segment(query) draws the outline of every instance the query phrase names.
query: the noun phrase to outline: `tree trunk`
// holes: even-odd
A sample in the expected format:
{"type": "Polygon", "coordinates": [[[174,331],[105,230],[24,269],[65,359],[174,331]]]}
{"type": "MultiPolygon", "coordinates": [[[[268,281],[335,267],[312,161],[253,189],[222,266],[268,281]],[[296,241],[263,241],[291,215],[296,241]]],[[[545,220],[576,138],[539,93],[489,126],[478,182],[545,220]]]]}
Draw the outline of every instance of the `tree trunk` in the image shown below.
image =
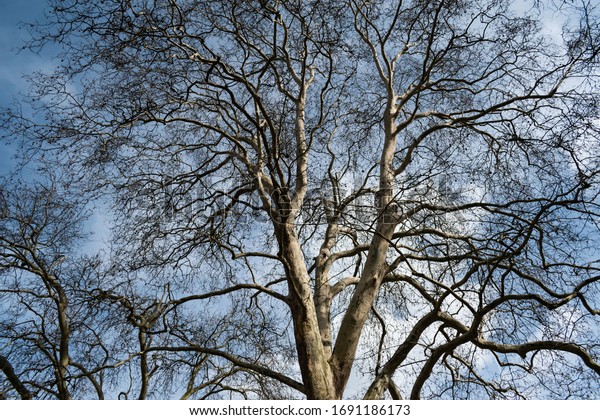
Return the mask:
{"type": "Polygon", "coordinates": [[[377,194],[377,203],[378,219],[375,232],[372,239],[362,273],[340,327],[333,352],[332,363],[335,374],[336,387],[340,389],[345,388],[351,371],[363,328],[376,297],[388,267],[386,263],[387,253],[396,225],[393,202],[394,198],[394,176],[393,159],[396,148],[395,97],[390,83],[388,94],[388,101],[384,118],[384,124],[386,136],[379,165],[380,169],[379,190],[377,194]]]}
{"type": "Polygon", "coordinates": [[[308,273],[306,269],[306,264],[295,233],[291,225],[287,224],[280,228],[277,236],[280,248],[280,256],[283,262],[288,280],[289,294],[296,346],[300,368],[307,398],[312,399],[334,399],[342,397],[339,390],[334,389],[333,375],[322,341],[308,273]]]}

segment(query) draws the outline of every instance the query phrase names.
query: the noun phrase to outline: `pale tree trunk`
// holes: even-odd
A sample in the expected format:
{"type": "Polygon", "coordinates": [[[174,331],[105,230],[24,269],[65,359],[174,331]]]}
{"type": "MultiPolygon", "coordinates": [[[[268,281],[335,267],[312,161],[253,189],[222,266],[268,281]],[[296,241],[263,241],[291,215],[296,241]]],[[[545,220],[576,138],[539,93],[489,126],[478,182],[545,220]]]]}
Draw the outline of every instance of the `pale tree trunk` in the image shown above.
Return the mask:
{"type": "Polygon", "coordinates": [[[318,312],[316,308],[325,306],[316,305],[304,256],[294,226],[294,220],[302,205],[307,191],[308,152],[305,128],[306,91],[315,75],[311,75],[308,81],[299,83],[302,85],[296,105],[295,125],[296,161],[295,190],[292,198],[286,197],[280,203],[289,203],[289,208],[280,208],[279,218],[275,222],[275,230],[279,246],[279,255],[284,266],[288,282],[290,304],[293,322],[296,348],[307,399],[334,399],[340,396],[335,390],[332,371],[328,361],[330,350],[325,346],[320,326],[325,315],[330,316],[322,311],[318,312]]]}
{"type": "Polygon", "coordinates": [[[325,236],[326,238],[320,250],[315,262],[315,281],[314,304],[316,308],[319,327],[323,344],[327,358],[331,358],[332,350],[331,311],[331,303],[334,296],[334,291],[329,282],[329,272],[332,263],[328,258],[335,241],[337,235],[338,227],[333,221],[328,227],[325,236]]]}
{"type": "Polygon", "coordinates": [[[394,192],[394,177],[393,159],[396,148],[395,97],[390,81],[388,91],[388,100],[384,117],[385,139],[380,162],[380,179],[377,203],[379,218],[368,252],[363,270],[348,307],[342,321],[333,352],[331,363],[334,371],[336,389],[343,390],[349,378],[364,325],[375,300],[380,287],[388,268],[386,261],[387,252],[396,226],[393,202],[394,192]]]}
{"type": "Polygon", "coordinates": [[[307,399],[334,399],[338,397],[334,389],[333,376],[323,344],[311,289],[309,276],[306,268],[306,264],[295,233],[291,225],[284,225],[279,230],[278,238],[280,249],[280,256],[283,262],[288,280],[289,295],[297,353],[307,399]]]}
{"type": "MultiPolygon", "coordinates": [[[[380,190],[378,196],[378,208],[380,217],[369,250],[363,271],[345,315],[337,337],[335,347],[331,350],[330,306],[333,295],[327,278],[326,255],[318,255],[317,260],[317,271],[314,297],[312,291],[306,265],[292,222],[278,229],[278,238],[280,250],[280,257],[283,261],[288,279],[296,344],[301,371],[306,390],[307,397],[311,399],[338,399],[342,398],[352,367],[364,325],[388,268],[386,261],[387,252],[395,227],[392,202],[393,194],[394,170],[392,164],[396,147],[393,94],[390,94],[385,119],[386,138],[380,164],[380,190]]],[[[297,173],[299,178],[303,178],[306,171],[306,162],[299,159],[302,164],[297,173]]],[[[297,113],[297,128],[303,127],[303,113],[297,113]]],[[[296,185],[307,185],[298,178],[296,185]]],[[[326,243],[321,250],[327,250],[330,244],[326,243]]],[[[301,143],[303,139],[301,135],[296,139],[301,143]]],[[[292,212],[299,208],[296,202],[292,212]]]]}
{"type": "Polygon", "coordinates": [[[56,362],[55,372],[57,383],[58,395],[61,400],[70,400],[71,396],[67,386],[67,380],[68,368],[70,364],[69,345],[70,347],[70,329],[67,312],[68,306],[68,301],[66,293],[60,284],[57,278],[53,275],[49,275],[45,277],[47,283],[48,289],[57,296],[55,297],[60,335],[58,360],[56,362]]]}

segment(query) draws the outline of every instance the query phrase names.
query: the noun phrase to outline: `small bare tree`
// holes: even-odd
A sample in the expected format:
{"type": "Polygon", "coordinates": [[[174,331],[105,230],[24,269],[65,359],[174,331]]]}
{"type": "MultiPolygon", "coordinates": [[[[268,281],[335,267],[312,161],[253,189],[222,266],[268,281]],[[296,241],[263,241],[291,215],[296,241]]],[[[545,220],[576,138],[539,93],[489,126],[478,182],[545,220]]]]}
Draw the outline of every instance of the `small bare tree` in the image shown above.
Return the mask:
{"type": "Polygon", "coordinates": [[[96,377],[84,366],[90,366],[86,360],[93,350],[94,342],[88,342],[86,328],[92,329],[92,324],[81,318],[89,314],[79,302],[72,301],[81,299],[77,289],[86,281],[92,261],[87,261],[85,265],[68,259],[67,255],[82,237],[82,223],[86,218],[80,207],[65,200],[66,195],[62,193],[57,183],[31,186],[18,182],[4,182],[0,188],[1,197],[0,232],[0,300],[3,311],[0,328],[1,367],[10,386],[0,388],[2,395],[11,395],[11,390],[16,391],[23,399],[52,397],[69,400],[73,395],[84,395],[90,388],[82,381],[94,386],[102,398],[101,388],[96,377]]]}
{"type": "Polygon", "coordinates": [[[391,1],[115,0],[98,2],[53,0],[48,25],[40,28],[33,49],[53,42],[63,46],[62,64],[55,72],[34,77],[34,95],[47,119],[42,123],[13,116],[6,124],[28,138],[28,151],[53,158],[80,189],[114,198],[114,232],[109,281],[92,292],[95,299],[124,314],[138,341],[128,340],[130,358],[139,366],[132,385],[141,399],[168,380],[173,394],[185,397],[241,395],[248,397],[364,398],[461,398],[598,397],[600,374],[598,338],[600,149],[598,143],[598,58],[600,43],[597,7],[590,3],[493,0],[405,0],[391,1]],[[363,386],[347,388],[353,370],[363,386]],[[551,20],[562,27],[557,33],[544,25],[551,20]]]}

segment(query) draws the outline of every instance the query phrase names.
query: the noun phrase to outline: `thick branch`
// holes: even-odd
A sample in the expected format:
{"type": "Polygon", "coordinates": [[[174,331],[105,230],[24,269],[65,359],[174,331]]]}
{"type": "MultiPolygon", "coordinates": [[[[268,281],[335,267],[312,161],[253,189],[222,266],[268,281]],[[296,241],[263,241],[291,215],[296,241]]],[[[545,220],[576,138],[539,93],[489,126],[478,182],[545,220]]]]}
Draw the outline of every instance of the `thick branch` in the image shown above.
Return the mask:
{"type": "Polygon", "coordinates": [[[276,380],[302,393],[306,393],[304,385],[280,373],[259,365],[240,359],[240,358],[223,351],[199,346],[188,346],[170,347],[154,346],[146,349],[146,353],[166,351],[164,352],[187,352],[191,351],[201,353],[208,354],[224,358],[225,359],[237,366],[259,374],[276,380]]]}
{"type": "Polygon", "coordinates": [[[13,367],[7,359],[0,354],[0,369],[4,373],[8,380],[23,400],[28,400],[32,399],[32,395],[29,391],[21,381],[14,371],[13,367]]]}

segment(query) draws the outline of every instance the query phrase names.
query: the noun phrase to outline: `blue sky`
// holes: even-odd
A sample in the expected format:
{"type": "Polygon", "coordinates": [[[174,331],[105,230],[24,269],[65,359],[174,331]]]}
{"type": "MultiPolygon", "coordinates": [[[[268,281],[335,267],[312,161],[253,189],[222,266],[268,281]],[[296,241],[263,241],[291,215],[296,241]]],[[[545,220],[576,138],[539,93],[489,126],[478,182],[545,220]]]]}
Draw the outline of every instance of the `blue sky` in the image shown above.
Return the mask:
{"type": "MultiPolygon", "coordinates": [[[[0,0],[0,109],[11,105],[19,94],[27,94],[27,83],[23,76],[50,65],[50,58],[38,55],[22,49],[24,42],[29,36],[24,23],[44,20],[44,11],[46,0],[0,0]]],[[[12,156],[14,152],[14,146],[9,147],[1,142],[0,147],[0,173],[4,173],[12,167],[12,156]]]]}
{"type": "Polygon", "coordinates": [[[25,88],[24,81],[22,75],[37,69],[47,61],[41,56],[22,50],[23,43],[29,35],[23,22],[39,21],[44,19],[45,0],[25,0],[20,2],[13,0],[0,0],[0,93],[3,106],[10,101],[11,97],[25,88]]]}
{"type": "MultiPolygon", "coordinates": [[[[0,111],[18,100],[20,95],[26,95],[28,88],[27,82],[24,76],[39,70],[52,68],[52,52],[37,54],[23,49],[24,42],[30,37],[25,24],[44,20],[44,12],[47,0],[0,0],[0,111]]],[[[92,252],[98,249],[108,233],[104,216],[95,211],[90,220],[89,228],[95,232],[87,249],[92,252]]],[[[8,145],[0,140],[0,176],[6,175],[14,166],[14,154],[17,146],[16,142],[8,145]]]]}

